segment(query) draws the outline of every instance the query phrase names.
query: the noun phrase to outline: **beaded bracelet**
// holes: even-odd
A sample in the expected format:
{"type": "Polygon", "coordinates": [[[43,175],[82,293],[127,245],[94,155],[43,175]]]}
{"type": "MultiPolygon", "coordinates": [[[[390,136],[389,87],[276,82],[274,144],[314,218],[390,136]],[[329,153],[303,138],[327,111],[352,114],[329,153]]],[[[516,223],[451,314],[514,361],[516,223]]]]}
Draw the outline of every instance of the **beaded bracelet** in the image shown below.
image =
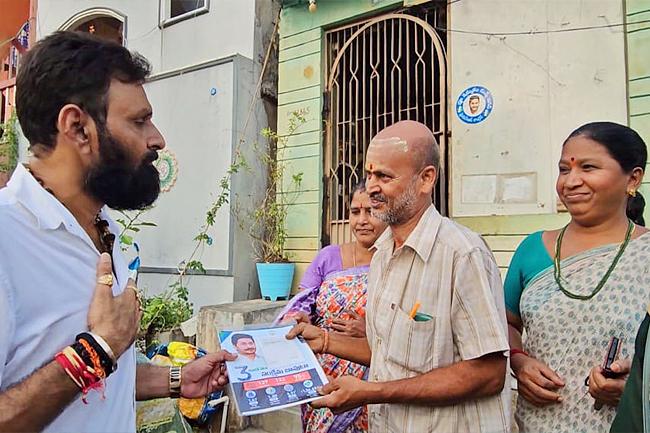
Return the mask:
{"type": "Polygon", "coordinates": [[[99,358],[100,363],[107,377],[117,369],[117,363],[114,354],[106,342],[102,338],[95,334],[85,332],[77,335],[76,340],[79,341],[83,340],[87,342],[88,345],[94,349],[99,358]]]}
{"type": "Polygon", "coordinates": [[[84,339],[80,338],[78,341],[85,349],[88,353],[92,363],[91,367],[92,366],[97,376],[101,379],[106,379],[106,373],[104,369],[101,364],[99,356],[95,349],[84,339]]]}

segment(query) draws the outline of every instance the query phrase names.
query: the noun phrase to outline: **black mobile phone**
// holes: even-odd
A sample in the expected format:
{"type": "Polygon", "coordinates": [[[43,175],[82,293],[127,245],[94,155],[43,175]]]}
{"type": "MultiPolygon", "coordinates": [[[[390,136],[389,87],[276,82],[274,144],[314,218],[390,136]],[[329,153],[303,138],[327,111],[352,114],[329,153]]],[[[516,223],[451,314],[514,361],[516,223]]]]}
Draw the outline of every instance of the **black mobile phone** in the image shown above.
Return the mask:
{"type": "Polygon", "coordinates": [[[611,370],[611,365],[617,360],[620,349],[621,344],[621,340],[613,335],[610,341],[608,349],[602,365],[603,369],[603,375],[607,378],[615,378],[621,376],[621,373],[616,373],[611,370]]]}

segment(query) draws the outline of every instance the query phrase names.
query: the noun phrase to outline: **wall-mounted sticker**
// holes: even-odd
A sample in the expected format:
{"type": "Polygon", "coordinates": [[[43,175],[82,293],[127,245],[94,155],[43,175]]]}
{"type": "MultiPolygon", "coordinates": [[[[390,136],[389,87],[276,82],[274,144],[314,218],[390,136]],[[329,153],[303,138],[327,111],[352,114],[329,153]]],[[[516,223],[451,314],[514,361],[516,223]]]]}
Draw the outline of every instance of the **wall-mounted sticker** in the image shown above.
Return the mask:
{"type": "Polygon", "coordinates": [[[480,86],[473,86],[468,88],[459,95],[456,105],[456,112],[458,117],[464,122],[470,124],[480,123],[488,117],[492,111],[493,107],[493,99],[491,93],[487,88],[480,86]]]}
{"type": "Polygon", "coordinates": [[[159,156],[154,165],[159,173],[161,192],[168,192],[176,182],[178,173],[178,163],[174,154],[169,149],[164,149],[158,152],[159,156]]]}

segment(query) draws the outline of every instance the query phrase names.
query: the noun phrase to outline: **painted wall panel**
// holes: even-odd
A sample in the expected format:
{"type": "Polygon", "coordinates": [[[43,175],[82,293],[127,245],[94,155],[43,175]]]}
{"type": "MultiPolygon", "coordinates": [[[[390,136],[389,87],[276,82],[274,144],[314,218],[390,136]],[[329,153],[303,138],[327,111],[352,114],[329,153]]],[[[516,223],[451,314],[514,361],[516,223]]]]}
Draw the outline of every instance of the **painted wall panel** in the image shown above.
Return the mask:
{"type": "Polygon", "coordinates": [[[650,95],[636,94],[630,94],[630,100],[629,104],[630,108],[630,116],[636,116],[643,115],[649,112],[650,104],[650,95]]]}
{"type": "Polygon", "coordinates": [[[295,237],[297,238],[289,238],[286,244],[286,248],[292,250],[318,250],[318,240],[312,237],[305,238],[301,238],[295,237]]]}
{"type": "Polygon", "coordinates": [[[508,267],[511,260],[514,253],[510,251],[493,251],[493,254],[497,263],[499,267],[508,267]]]}
{"type": "MultiPolygon", "coordinates": [[[[292,204],[308,204],[319,203],[320,198],[320,192],[317,190],[310,190],[308,191],[301,191],[295,194],[289,193],[291,196],[292,204]]],[[[285,194],[284,192],[280,194],[285,194]]]]}
{"type": "Polygon", "coordinates": [[[632,16],[646,11],[649,9],[647,0],[626,0],[626,12],[628,16],[632,16]]]}
{"type": "Polygon", "coordinates": [[[306,101],[285,105],[278,107],[278,135],[283,136],[298,134],[303,134],[316,131],[320,133],[321,127],[321,100],[319,98],[306,101]],[[296,129],[291,133],[291,120],[295,121],[294,112],[305,118],[305,124],[295,123],[296,129]]]}
{"type": "Polygon", "coordinates": [[[320,84],[313,85],[315,86],[285,92],[278,95],[278,105],[281,106],[313,99],[315,98],[319,98],[322,96],[320,84]]]}
{"type": "Polygon", "coordinates": [[[487,119],[477,124],[465,124],[451,111],[451,144],[452,216],[551,213],[555,211],[554,185],[561,144],[568,134],[581,124],[598,119],[626,122],[627,116],[625,85],[624,38],[622,29],[596,29],[588,31],[530,34],[531,31],[554,32],[567,28],[605,25],[623,21],[621,2],[614,0],[600,0],[589,2],[569,2],[489,0],[471,1],[450,3],[450,26],[459,32],[449,32],[449,50],[451,62],[451,87],[450,102],[453,106],[461,92],[474,85],[484,86],[490,90],[494,99],[494,109],[487,119]],[[536,191],[528,203],[502,203],[497,192],[493,204],[478,199],[473,203],[461,200],[463,196],[472,196],[471,191],[463,191],[463,176],[501,174],[535,173],[536,191]],[[494,32],[519,32],[523,34],[489,35],[494,32]],[[600,55],[594,56],[591,46],[598,46],[600,55]],[[463,32],[484,32],[489,34],[469,34],[463,32]]]}
{"type": "Polygon", "coordinates": [[[286,81],[282,88],[282,92],[287,92],[321,84],[321,56],[320,52],[316,52],[284,62],[278,64],[279,75],[283,76],[286,81]]]}
{"type": "Polygon", "coordinates": [[[286,139],[287,147],[294,147],[307,146],[314,145],[321,146],[320,142],[322,135],[321,130],[314,130],[316,131],[303,132],[297,132],[289,136],[285,137],[286,139]]]}
{"type": "Polygon", "coordinates": [[[561,214],[504,216],[470,217],[456,218],[453,220],[459,223],[482,235],[527,235],[535,231],[555,229],[562,227],[569,222],[570,218],[569,213],[559,213],[561,214]]]}
{"type": "Polygon", "coordinates": [[[287,166],[285,170],[285,175],[283,179],[282,186],[283,191],[289,191],[292,186],[292,176],[295,174],[302,173],[302,181],[298,191],[318,191],[321,183],[321,165],[322,165],[320,157],[305,157],[307,158],[294,159],[287,162],[287,166]]]}
{"type": "Polygon", "coordinates": [[[321,42],[320,38],[306,43],[282,50],[279,54],[279,61],[282,63],[291,60],[306,56],[310,54],[316,53],[320,53],[321,49],[321,42]]]}
{"type": "Polygon", "coordinates": [[[318,232],[320,224],[321,216],[318,204],[297,204],[289,206],[287,218],[287,230],[290,237],[311,237],[318,232]]]}
{"type": "Polygon", "coordinates": [[[525,238],[525,236],[514,235],[510,235],[492,236],[487,235],[483,237],[493,251],[514,251],[518,246],[525,238]]]}
{"type": "Polygon", "coordinates": [[[628,88],[630,95],[635,95],[650,94],[650,75],[649,77],[637,79],[633,79],[629,80],[628,88]]]}
{"type": "Polygon", "coordinates": [[[322,33],[321,28],[312,28],[312,29],[304,31],[300,33],[288,36],[282,33],[280,37],[279,47],[280,51],[288,49],[316,40],[320,40],[322,33]]]}
{"type": "Polygon", "coordinates": [[[316,143],[310,143],[305,145],[295,146],[287,146],[283,153],[281,160],[286,160],[299,159],[309,157],[320,157],[320,145],[316,143]]]}

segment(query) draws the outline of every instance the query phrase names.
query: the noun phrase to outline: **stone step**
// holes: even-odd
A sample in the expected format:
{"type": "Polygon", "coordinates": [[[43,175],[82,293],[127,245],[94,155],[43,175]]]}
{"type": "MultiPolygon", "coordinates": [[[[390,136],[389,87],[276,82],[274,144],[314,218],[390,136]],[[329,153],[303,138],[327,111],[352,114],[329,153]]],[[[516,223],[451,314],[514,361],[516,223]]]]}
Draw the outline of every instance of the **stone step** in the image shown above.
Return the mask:
{"type": "Polygon", "coordinates": [[[270,432],[287,433],[302,433],[302,427],[300,405],[288,408],[250,417],[253,427],[270,432]]]}

